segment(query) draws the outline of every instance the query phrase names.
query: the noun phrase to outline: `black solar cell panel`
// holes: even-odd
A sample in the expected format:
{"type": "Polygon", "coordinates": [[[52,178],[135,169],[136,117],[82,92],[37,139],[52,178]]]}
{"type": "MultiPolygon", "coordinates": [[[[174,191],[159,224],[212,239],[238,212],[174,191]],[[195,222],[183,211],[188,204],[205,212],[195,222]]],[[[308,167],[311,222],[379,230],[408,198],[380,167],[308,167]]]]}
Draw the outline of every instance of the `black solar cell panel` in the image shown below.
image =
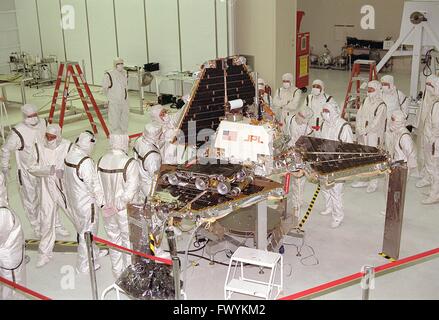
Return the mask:
{"type": "Polygon", "coordinates": [[[196,127],[195,132],[191,132],[191,136],[197,136],[200,131],[204,129],[210,129],[216,131],[221,121],[225,116],[226,112],[226,102],[231,100],[242,99],[245,107],[254,104],[255,89],[255,85],[248,71],[247,66],[243,64],[235,63],[235,59],[232,57],[209,62],[209,67],[202,69],[202,74],[195,87],[190,98],[190,102],[184,113],[184,117],[181,122],[179,128],[188,136],[188,132],[189,122],[194,122],[190,125],[196,127]],[[227,87],[227,97],[225,95],[227,87]]]}
{"type": "Polygon", "coordinates": [[[307,162],[316,173],[323,175],[356,168],[364,166],[368,166],[382,163],[387,161],[387,155],[382,151],[377,148],[373,147],[350,143],[345,143],[329,140],[303,136],[296,142],[296,147],[299,148],[302,155],[303,162],[307,162]]]}

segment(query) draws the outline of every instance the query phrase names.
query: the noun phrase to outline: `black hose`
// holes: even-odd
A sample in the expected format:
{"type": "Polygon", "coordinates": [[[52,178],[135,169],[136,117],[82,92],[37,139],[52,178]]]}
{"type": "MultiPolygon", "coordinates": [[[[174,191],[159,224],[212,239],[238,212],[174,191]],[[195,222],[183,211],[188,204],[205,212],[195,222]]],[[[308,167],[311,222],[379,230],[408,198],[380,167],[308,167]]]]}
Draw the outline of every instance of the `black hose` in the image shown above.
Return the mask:
{"type": "MultiPolygon", "coordinates": [[[[187,252],[191,253],[198,252],[204,249],[209,241],[208,239],[203,246],[193,250],[190,250],[187,252]]],[[[177,254],[185,254],[185,251],[177,251],[177,254]]],[[[165,250],[165,252],[169,253],[170,252],[169,250],[165,250]]],[[[194,244],[199,242],[196,241],[194,244]]]]}
{"type": "Polygon", "coordinates": [[[426,78],[427,77],[433,74],[431,67],[430,68],[432,60],[431,52],[435,50],[434,49],[430,49],[430,50],[426,52],[424,60],[425,60],[425,65],[423,69],[423,74],[426,78]],[[428,72],[427,70],[428,68],[428,72]]]}

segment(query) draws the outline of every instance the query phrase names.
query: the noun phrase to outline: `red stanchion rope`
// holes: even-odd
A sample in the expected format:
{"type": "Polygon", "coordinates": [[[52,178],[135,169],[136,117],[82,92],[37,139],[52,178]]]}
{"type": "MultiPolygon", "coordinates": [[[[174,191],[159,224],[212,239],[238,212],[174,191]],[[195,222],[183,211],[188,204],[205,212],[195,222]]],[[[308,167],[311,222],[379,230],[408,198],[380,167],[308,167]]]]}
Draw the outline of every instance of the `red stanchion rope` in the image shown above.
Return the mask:
{"type": "Polygon", "coordinates": [[[126,248],[110,242],[104,239],[100,238],[96,236],[93,236],[93,240],[100,243],[105,244],[111,247],[117,248],[117,249],[131,253],[152,260],[156,261],[161,262],[168,265],[172,265],[172,260],[157,257],[149,255],[133,250],[126,248]]]}
{"type": "MultiPolygon", "coordinates": [[[[280,300],[294,300],[302,298],[318,293],[322,292],[335,287],[355,281],[362,278],[363,274],[364,273],[360,272],[342,278],[337,280],[333,281],[311,288],[279,299],[280,300]]],[[[387,270],[396,268],[431,256],[439,254],[439,248],[437,248],[432,250],[411,256],[403,259],[380,266],[374,268],[375,273],[383,272],[387,270]]]]}
{"type": "Polygon", "coordinates": [[[52,300],[52,299],[45,296],[29,289],[11,281],[2,277],[0,277],[0,281],[1,283],[5,283],[7,285],[25,293],[41,300],[52,300]]]}

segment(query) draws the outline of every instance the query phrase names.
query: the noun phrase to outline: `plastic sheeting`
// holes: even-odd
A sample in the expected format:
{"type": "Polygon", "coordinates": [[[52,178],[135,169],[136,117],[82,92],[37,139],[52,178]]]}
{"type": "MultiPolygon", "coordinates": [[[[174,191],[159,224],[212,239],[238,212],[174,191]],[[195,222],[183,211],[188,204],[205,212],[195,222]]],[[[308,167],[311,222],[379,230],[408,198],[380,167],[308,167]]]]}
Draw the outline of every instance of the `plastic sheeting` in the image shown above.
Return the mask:
{"type": "Polygon", "coordinates": [[[175,295],[174,280],[171,274],[171,267],[162,264],[148,263],[144,261],[141,261],[128,267],[119,278],[116,283],[127,295],[133,299],[140,300],[175,300],[175,295]]]}

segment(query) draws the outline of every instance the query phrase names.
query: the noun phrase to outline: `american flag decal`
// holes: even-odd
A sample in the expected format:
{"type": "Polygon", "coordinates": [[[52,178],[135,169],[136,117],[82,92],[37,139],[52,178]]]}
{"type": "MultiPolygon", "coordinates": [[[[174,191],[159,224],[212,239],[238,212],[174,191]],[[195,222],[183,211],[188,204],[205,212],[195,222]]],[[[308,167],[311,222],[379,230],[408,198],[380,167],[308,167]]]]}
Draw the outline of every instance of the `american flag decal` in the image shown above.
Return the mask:
{"type": "Polygon", "coordinates": [[[224,130],[223,133],[223,140],[230,141],[237,141],[237,132],[235,131],[224,130]]]}

